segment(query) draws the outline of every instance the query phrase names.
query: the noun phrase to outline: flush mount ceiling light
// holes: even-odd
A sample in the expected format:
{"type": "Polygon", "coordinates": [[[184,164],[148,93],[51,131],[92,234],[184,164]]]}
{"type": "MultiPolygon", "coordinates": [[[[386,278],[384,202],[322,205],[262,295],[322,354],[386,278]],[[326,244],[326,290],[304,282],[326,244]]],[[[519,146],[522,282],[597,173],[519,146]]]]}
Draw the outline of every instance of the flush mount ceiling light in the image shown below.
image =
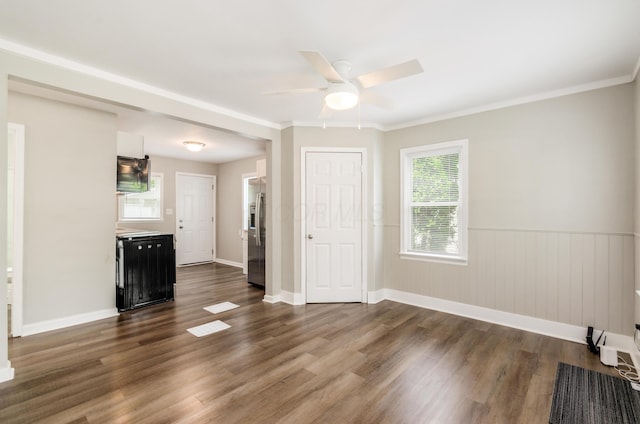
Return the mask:
{"type": "Polygon", "coordinates": [[[353,84],[347,81],[333,84],[326,90],[325,103],[329,108],[336,110],[345,110],[353,108],[357,105],[359,98],[359,93],[357,87],[353,84]]]}
{"type": "Polygon", "coordinates": [[[201,142],[195,141],[184,141],[183,143],[186,148],[190,151],[194,152],[198,152],[202,150],[205,145],[206,144],[201,142]]]}

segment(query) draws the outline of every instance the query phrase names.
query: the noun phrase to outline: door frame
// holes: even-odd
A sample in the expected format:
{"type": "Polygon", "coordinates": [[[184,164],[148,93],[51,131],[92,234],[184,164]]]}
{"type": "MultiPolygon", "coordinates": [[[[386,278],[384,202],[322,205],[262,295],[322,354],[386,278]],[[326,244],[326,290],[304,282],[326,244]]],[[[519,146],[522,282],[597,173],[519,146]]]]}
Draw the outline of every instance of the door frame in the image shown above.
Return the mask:
{"type": "Polygon", "coordinates": [[[301,252],[300,263],[301,299],[305,305],[307,302],[307,285],[306,272],[307,268],[306,229],[307,224],[306,203],[306,157],[307,153],[361,153],[361,199],[362,205],[360,214],[361,224],[361,267],[362,289],[361,303],[368,303],[368,291],[367,262],[369,249],[367,244],[368,224],[368,216],[367,189],[368,185],[367,160],[367,148],[345,147],[302,147],[300,167],[301,171],[300,189],[301,193],[301,216],[300,241],[301,252]]]}
{"type": "Polygon", "coordinates": [[[14,184],[13,227],[13,246],[12,269],[12,296],[11,319],[11,333],[12,337],[17,337],[22,336],[23,324],[23,254],[24,210],[24,188],[25,152],[25,125],[10,122],[8,125],[8,132],[13,131],[15,135],[14,158],[14,184]]]}
{"type": "MultiPolygon", "coordinates": [[[[177,227],[179,226],[178,219],[177,207],[179,199],[179,187],[178,180],[179,176],[187,176],[211,178],[213,186],[212,195],[212,216],[213,220],[212,227],[212,247],[213,251],[212,258],[212,262],[216,262],[217,256],[216,236],[217,216],[216,211],[217,183],[216,175],[181,172],[175,172],[175,218],[174,222],[175,228],[175,236],[177,241],[177,227]]],[[[194,265],[196,264],[187,264],[185,265],[177,265],[177,267],[194,265]]],[[[176,245],[176,249],[181,245],[177,242],[176,245]]],[[[179,253],[176,251],[176,261],[179,253]]]]}
{"type": "Polygon", "coordinates": [[[257,178],[257,172],[242,173],[242,210],[243,210],[241,227],[241,233],[243,253],[243,274],[248,276],[248,226],[249,204],[249,199],[247,198],[248,190],[248,181],[253,178],[257,178]]]}

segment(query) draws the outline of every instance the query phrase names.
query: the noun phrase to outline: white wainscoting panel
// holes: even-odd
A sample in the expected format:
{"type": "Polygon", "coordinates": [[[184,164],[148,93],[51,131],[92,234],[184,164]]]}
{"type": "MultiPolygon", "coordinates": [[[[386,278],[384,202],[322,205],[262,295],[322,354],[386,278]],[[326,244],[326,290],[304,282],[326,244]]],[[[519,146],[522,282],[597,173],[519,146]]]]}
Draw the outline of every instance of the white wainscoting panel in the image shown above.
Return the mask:
{"type": "Polygon", "coordinates": [[[614,234],[492,229],[469,229],[469,260],[467,266],[453,265],[432,262],[402,260],[399,256],[399,225],[389,225],[385,227],[386,250],[385,288],[408,292],[582,327],[590,326],[615,333],[629,335],[633,333],[634,313],[634,234],[614,234]]]}

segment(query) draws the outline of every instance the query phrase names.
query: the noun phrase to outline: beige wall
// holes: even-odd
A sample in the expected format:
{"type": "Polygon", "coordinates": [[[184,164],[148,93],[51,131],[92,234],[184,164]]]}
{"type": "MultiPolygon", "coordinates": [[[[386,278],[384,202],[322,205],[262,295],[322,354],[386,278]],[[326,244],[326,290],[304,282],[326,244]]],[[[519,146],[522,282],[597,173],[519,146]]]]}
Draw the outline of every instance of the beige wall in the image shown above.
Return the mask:
{"type": "Polygon", "coordinates": [[[9,121],[25,125],[24,266],[24,325],[115,308],[114,277],[115,251],[114,247],[115,197],[116,115],[16,93],[9,93],[9,121]]]}
{"type": "Polygon", "coordinates": [[[261,156],[239,160],[218,165],[217,192],[217,222],[216,226],[217,238],[217,259],[235,263],[242,264],[243,258],[243,249],[242,240],[239,233],[243,228],[243,174],[256,173],[256,160],[267,158],[263,155],[261,156]]]}
{"type": "Polygon", "coordinates": [[[193,161],[150,155],[151,167],[151,173],[157,172],[163,174],[164,189],[163,192],[163,219],[159,221],[122,221],[118,222],[118,226],[135,228],[145,230],[160,231],[172,234],[176,234],[176,173],[186,173],[206,175],[217,175],[217,165],[205,162],[193,161]],[[166,212],[169,208],[173,214],[169,216],[166,212]]]}
{"type": "Polygon", "coordinates": [[[633,327],[633,309],[634,249],[633,244],[634,148],[633,85],[617,86],[385,133],[384,163],[385,287],[402,291],[582,326],[591,325],[621,334],[630,334],[633,327]],[[469,139],[469,265],[463,266],[404,260],[399,259],[399,148],[459,139],[469,139]]]}

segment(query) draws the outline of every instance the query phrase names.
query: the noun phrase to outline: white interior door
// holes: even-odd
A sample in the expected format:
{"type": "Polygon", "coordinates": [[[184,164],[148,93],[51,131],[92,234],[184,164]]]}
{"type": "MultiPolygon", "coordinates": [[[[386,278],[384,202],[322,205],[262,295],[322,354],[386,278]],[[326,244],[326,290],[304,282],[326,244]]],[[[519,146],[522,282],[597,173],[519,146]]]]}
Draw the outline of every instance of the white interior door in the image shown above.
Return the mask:
{"type": "Polygon", "coordinates": [[[363,301],[362,286],[362,224],[363,220],[362,199],[362,154],[355,152],[305,152],[306,267],[306,299],[307,303],[328,302],[359,302],[363,301]]]}
{"type": "Polygon", "coordinates": [[[207,262],[213,261],[215,240],[214,226],[215,214],[215,176],[187,174],[177,173],[176,178],[176,259],[177,265],[183,265],[207,262]]]}

